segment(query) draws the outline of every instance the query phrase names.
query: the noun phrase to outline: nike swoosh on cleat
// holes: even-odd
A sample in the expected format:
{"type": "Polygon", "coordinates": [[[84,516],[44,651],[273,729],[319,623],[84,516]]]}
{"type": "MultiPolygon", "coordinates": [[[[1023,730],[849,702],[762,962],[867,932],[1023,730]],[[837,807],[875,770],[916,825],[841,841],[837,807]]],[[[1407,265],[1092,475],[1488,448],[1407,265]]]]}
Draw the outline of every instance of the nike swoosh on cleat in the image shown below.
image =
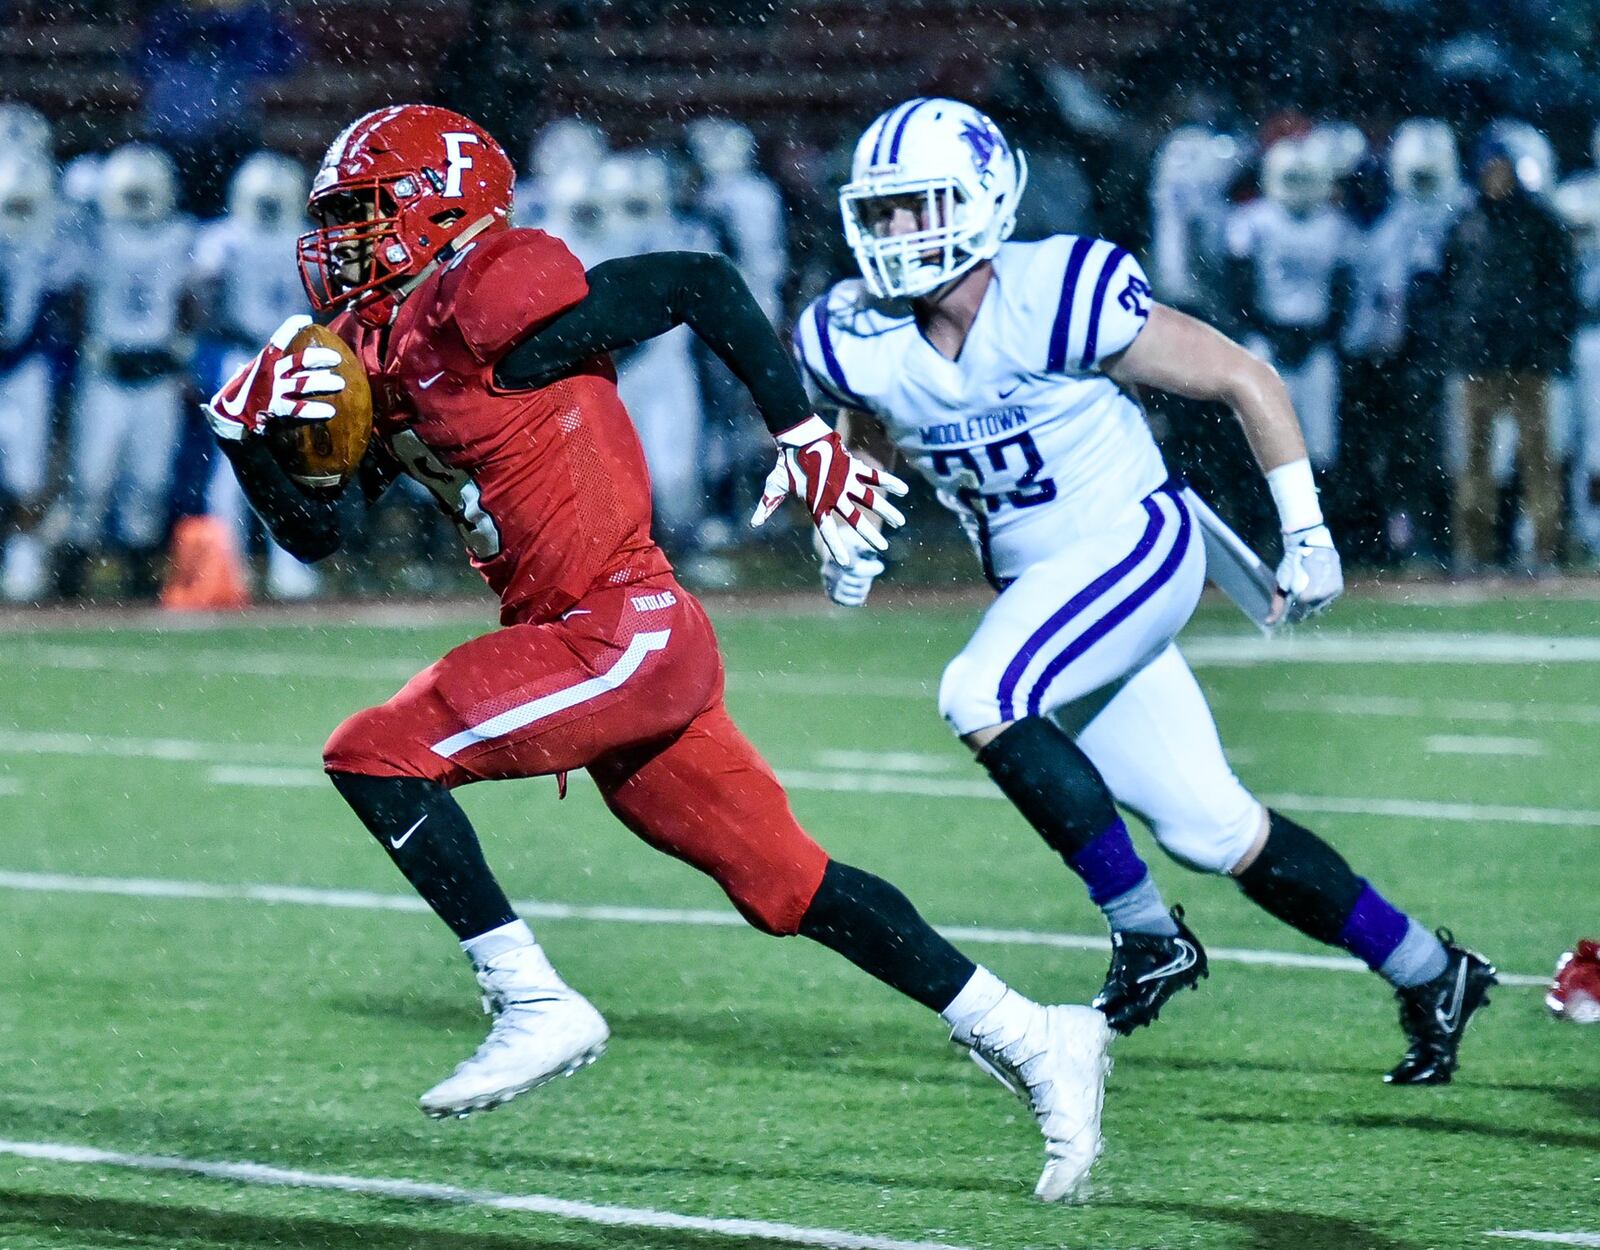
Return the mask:
{"type": "Polygon", "coordinates": [[[1448,1032],[1454,1032],[1458,1025],[1464,999],[1464,995],[1469,969],[1468,961],[1464,959],[1457,977],[1449,1011],[1445,1012],[1435,1008],[1435,1018],[1441,1027],[1448,1032]]]}
{"type": "Polygon", "coordinates": [[[428,817],[426,813],[398,838],[390,837],[389,842],[391,848],[397,850],[403,847],[413,834],[428,817]]]}
{"type": "Polygon", "coordinates": [[[1190,943],[1180,940],[1178,944],[1180,950],[1173,960],[1166,965],[1153,970],[1138,978],[1135,984],[1139,984],[1179,973],[1195,965],[1198,961],[1198,954],[1190,943]]]}

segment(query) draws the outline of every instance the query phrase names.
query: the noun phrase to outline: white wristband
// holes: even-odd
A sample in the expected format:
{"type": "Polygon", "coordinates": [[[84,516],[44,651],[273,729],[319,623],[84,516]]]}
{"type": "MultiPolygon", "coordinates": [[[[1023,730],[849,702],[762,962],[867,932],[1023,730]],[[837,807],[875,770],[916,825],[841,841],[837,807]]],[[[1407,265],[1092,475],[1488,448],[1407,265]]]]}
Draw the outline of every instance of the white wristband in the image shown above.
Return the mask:
{"type": "Polygon", "coordinates": [[[826,437],[834,431],[821,416],[814,415],[805,421],[774,436],[779,446],[792,447],[800,447],[826,437]]]}
{"type": "Polygon", "coordinates": [[[1321,525],[1324,520],[1309,459],[1301,459],[1273,469],[1266,474],[1267,483],[1272,494],[1284,533],[1291,533],[1321,525]]]}

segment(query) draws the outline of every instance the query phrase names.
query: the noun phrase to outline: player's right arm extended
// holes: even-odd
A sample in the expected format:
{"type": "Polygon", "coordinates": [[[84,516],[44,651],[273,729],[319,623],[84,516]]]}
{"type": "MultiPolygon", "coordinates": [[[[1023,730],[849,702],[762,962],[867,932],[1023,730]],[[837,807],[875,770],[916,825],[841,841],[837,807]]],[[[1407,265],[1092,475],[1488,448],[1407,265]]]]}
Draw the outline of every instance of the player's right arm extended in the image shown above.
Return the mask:
{"type": "Polygon", "coordinates": [[[680,251],[651,253],[606,261],[587,271],[588,294],[578,303],[519,342],[495,366],[495,379],[502,388],[540,387],[585,366],[597,356],[647,341],[681,325],[688,325],[748,389],[769,431],[776,435],[807,421],[813,411],[793,363],[742,277],[727,257],[709,253],[680,251]]]}
{"type": "Polygon", "coordinates": [[[1122,353],[1104,362],[1104,372],[1119,384],[1151,386],[1192,399],[1225,403],[1234,411],[1272,493],[1284,535],[1284,557],[1278,568],[1278,585],[1283,598],[1273,619],[1297,620],[1323,609],[1343,592],[1343,580],[1338,556],[1324,519],[1301,427],[1286,387],[1276,370],[1212,327],[1167,306],[1153,304],[1145,328],[1122,353]]]}

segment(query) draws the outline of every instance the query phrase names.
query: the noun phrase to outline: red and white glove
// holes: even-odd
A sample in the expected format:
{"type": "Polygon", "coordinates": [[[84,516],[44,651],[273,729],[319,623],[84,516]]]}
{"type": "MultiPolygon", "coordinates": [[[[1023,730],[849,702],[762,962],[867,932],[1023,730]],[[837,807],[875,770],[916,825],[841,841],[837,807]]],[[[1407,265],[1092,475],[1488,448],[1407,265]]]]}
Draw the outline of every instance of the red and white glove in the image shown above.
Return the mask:
{"type": "Polygon", "coordinates": [[[287,349],[296,335],[312,322],[309,316],[299,315],[288,318],[272,335],[267,346],[241,368],[202,406],[209,424],[219,440],[240,441],[248,434],[262,434],[270,420],[326,421],[335,415],[335,407],[312,397],[342,392],[344,381],[335,370],[340,361],[339,353],[329,348],[311,347],[291,355],[287,349]]]}
{"type": "Polygon", "coordinates": [[[761,527],[791,492],[802,500],[831,559],[842,568],[852,567],[856,545],[844,533],[851,530],[869,547],[883,552],[888,546],[879,529],[904,525],[905,516],[887,497],[906,495],[907,485],[889,472],[875,469],[850,454],[836,432],[821,418],[816,416],[776,436],[779,459],[765,481],[762,497],[751,519],[752,526],[761,527]]]}

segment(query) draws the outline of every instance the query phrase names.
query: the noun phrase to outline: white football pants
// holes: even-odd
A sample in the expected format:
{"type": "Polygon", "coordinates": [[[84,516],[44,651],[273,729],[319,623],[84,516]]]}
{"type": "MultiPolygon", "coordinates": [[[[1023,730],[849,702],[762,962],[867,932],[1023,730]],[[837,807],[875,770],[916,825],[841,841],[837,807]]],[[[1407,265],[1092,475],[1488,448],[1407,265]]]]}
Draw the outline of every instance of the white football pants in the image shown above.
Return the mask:
{"type": "Polygon", "coordinates": [[[1573,494],[1579,535],[1591,551],[1600,552],[1600,325],[1589,325],[1578,333],[1574,353],[1574,386],[1577,411],[1575,423],[1579,446],[1575,467],[1576,480],[1573,494]]]}
{"type": "Polygon", "coordinates": [[[36,503],[43,492],[48,465],[52,391],[49,363],[41,354],[25,359],[10,371],[0,376],[0,486],[16,503],[27,504],[36,503]]]}
{"type": "Polygon", "coordinates": [[[92,368],[84,373],[72,424],[69,473],[70,499],[69,541],[88,550],[100,546],[116,488],[124,538],[132,548],[151,548],[161,540],[168,513],[173,463],[182,412],[183,381],[174,375],[138,385],[123,384],[92,368]]]}
{"type": "Polygon", "coordinates": [[[1191,867],[1222,874],[1231,870],[1254,844],[1260,830],[1261,806],[1231,772],[1204,696],[1172,641],[1194,610],[1205,580],[1205,548],[1193,513],[1177,492],[1163,487],[1096,537],[1066,544],[1057,554],[1032,566],[996,598],[965,649],[947,667],[940,688],[940,710],[958,736],[1030,715],[1053,715],[1074,737],[1101,773],[1117,801],[1144,819],[1166,852],[1191,867]]]}

